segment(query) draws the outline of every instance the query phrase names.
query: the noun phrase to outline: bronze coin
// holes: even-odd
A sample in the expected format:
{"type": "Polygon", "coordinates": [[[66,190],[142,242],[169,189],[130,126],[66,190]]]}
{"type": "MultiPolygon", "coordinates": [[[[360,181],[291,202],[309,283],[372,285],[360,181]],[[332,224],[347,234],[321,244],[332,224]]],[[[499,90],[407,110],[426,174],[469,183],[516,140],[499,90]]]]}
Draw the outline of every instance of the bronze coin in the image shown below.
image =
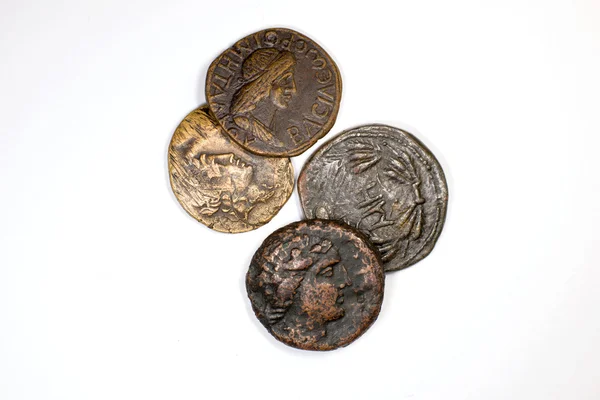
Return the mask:
{"type": "Polygon", "coordinates": [[[206,97],[211,111],[233,140],[255,154],[270,156],[295,156],[301,154],[327,133],[334,124],[340,104],[342,87],[338,68],[329,55],[317,44],[307,37],[290,29],[274,28],[254,33],[240,40],[220,55],[209,67],[206,82],[206,97]]]}
{"type": "Polygon", "coordinates": [[[383,301],[384,279],[383,269],[376,252],[361,233],[344,224],[333,221],[310,220],[292,223],[272,233],[263,243],[253,257],[246,279],[246,288],[254,311],[258,319],[276,339],[292,347],[308,350],[331,350],[347,345],[359,337],[371,326],[378,316],[383,301]]]}
{"type": "Polygon", "coordinates": [[[213,229],[221,232],[236,233],[248,231],[258,228],[272,219],[289,198],[293,190],[294,180],[292,165],[289,158],[271,158],[259,156],[248,152],[233,142],[209,113],[208,107],[204,105],[188,114],[177,128],[170,143],[168,163],[171,186],[177,199],[185,210],[195,219],[213,229]]]}
{"type": "Polygon", "coordinates": [[[380,253],[386,271],[400,270],[421,260],[431,252],[443,228],[447,208],[448,192],[446,181],[440,164],[423,143],[407,132],[393,127],[382,125],[367,125],[343,132],[319,148],[308,160],[301,171],[298,182],[300,199],[306,217],[332,219],[344,222],[364,232],[380,253]]]}

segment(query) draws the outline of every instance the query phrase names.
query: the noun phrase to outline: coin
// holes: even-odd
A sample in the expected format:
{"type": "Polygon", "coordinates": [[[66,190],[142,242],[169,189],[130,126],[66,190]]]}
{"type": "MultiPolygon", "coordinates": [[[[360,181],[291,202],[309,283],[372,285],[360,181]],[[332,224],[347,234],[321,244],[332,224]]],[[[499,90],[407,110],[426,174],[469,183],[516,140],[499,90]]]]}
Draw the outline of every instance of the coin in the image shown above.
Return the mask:
{"type": "Polygon", "coordinates": [[[258,228],[272,219],[289,198],[293,190],[294,180],[292,166],[289,158],[267,158],[250,153],[232,142],[209,113],[208,107],[204,105],[188,114],[177,128],[170,143],[168,163],[171,185],[176,198],[185,210],[198,221],[217,231],[232,233],[244,232],[258,228]]]}
{"type": "Polygon", "coordinates": [[[301,154],[327,133],[333,125],[339,109],[342,88],[339,70],[329,55],[317,44],[306,36],[289,29],[274,28],[257,32],[242,39],[226,50],[209,66],[206,82],[206,97],[212,113],[235,142],[254,153],[269,156],[295,156],[301,154]]]}
{"type": "Polygon", "coordinates": [[[386,271],[400,270],[421,260],[431,252],[443,228],[447,208],[448,192],[446,181],[440,164],[424,144],[407,132],[390,126],[380,125],[365,125],[342,133],[319,148],[308,160],[301,171],[298,182],[300,200],[306,217],[330,219],[342,221],[362,231],[371,241],[379,251],[386,271]]]}
{"type": "Polygon", "coordinates": [[[257,318],[276,339],[290,346],[307,350],[332,350],[349,344],[365,332],[377,318],[383,301],[384,278],[383,269],[376,252],[361,233],[344,224],[333,221],[309,220],[290,224],[272,233],[263,243],[253,257],[246,279],[247,292],[257,318]]]}

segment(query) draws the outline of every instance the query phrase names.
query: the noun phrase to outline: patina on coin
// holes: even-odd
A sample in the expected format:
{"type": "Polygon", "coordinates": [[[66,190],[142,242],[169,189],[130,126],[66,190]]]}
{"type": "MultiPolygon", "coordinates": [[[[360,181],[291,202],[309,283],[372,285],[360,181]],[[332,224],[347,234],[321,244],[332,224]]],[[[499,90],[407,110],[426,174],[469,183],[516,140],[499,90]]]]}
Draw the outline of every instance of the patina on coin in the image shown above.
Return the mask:
{"type": "Polygon", "coordinates": [[[273,218],[289,198],[293,190],[294,180],[292,166],[289,158],[271,158],[259,156],[248,152],[233,142],[209,113],[208,107],[204,105],[188,114],[175,131],[170,144],[168,163],[171,185],[177,199],[186,211],[197,220],[217,231],[232,233],[244,232],[258,228],[273,218]]]}
{"type": "Polygon", "coordinates": [[[290,346],[307,350],[331,350],[347,345],[356,339],[368,329],[378,316],[383,299],[384,281],[383,268],[376,252],[361,233],[346,225],[334,221],[310,220],[293,223],[276,231],[268,237],[254,255],[246,279],[247,291],[254,311],[259,320],[276,339],[290,346]]]}
{"type": "Polygon", "coordinates": [[[302,153],[330,130],[336,118],[340,104],[342,87],[339,71],[333,60],[320,46],[304,35],[289,29],[275,28],[257,32],[242,39],[221,54],[209,67],[206,82],[206,98],[213,114],[231,137],[239,144],[254,153],[269,156],[294,156],[302,153]]]}
{"type": "Polygon", "coordinates": [[[432,250],[443,228],[447,208],[448,190],[442,168],[431,152],[416,138],[403,130],[383,125],[368,125],[345,131],[318,149],[305,164],[298,180],[299,193],[302,206],[307,218],[322,218],[342,221],[364,232],[379,251],[386,271],[403,269],[426,257],[432,250]]]}

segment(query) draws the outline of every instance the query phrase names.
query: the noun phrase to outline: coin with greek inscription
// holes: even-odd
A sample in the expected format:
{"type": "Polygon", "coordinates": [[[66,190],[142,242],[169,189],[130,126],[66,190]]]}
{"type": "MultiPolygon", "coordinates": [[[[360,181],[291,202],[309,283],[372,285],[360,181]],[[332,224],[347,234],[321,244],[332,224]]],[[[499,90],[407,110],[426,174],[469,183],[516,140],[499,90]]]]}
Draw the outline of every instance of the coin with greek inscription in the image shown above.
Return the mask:
{"type": "Polygon", "coordinates": [[[335,62],[319,45],[304,35],[289,29],[273,28],[254,33],[240,40],[220,55],[209,67],[206,82],[206,96],[211,112],[234,141],[253,153],[269,156],[295,156],[304,152],[332,128],[338,113],[342,90],[341,77],[335,62]]]}
{"type": "Polygon", "coordinates": [[[383,300],[384,282],[383,268],[375,250],[360,232],[342,223],[322,220],[310,220],[292,223],[272,233],[263,243],[253,257],[246,279],[247,292],[257,318],[276,339],[292,347],[307,350],[331,350],[348,345],[364,333],[378,317],[383,300]]]}
{"type": "Polygon", "coordinates": [[[321,218],[342,221],[362,231],[378,249],[386,271],[401,270],[425,258],[432,250],[444,226],[448,197],[447,183],[440,164],[426,146],[408,132],[387,125],[367,125],[343,132],[322,146],[311,156],[302,169],[298,181],[299,195],[306,218],[321,218]]]}
{"type": "Polygon", "coordinates": [[[178,127],[173,135],[168,151],[168,166],[171,185],[176,198],[182,206],[193,218],[215,230],[230,233],[244,232],[258,228],[272,219],[289,198],[293,190],[294,180],[292,165],[289,158],[262,157],[248,152],[233,142],[209,112],[208,107],[204,105],[188,114],[178,127]]]}

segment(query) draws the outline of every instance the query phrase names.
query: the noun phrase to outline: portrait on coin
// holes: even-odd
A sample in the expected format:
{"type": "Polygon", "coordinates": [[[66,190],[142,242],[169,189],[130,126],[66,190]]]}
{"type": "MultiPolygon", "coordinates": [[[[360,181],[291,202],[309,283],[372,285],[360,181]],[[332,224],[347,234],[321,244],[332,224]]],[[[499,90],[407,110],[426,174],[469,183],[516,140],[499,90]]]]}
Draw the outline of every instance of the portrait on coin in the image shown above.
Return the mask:
{"type": "Polygon", "coordinates": [[[230,112],[236,125],[245,130],[250,132],[257,138],[276,146],[282,146],[281,141],[273,134],[276,130],[275,123],[278,110],[288,108],[296,92],[296,85],[294,73],[294,67],[296,63],[295,57],[291,52],[278,50],[273,48],[265,48],[254,51],[242,64],[242,79],[243,84],[234,96],[230,112]]]}
{"type": "Polygon", "coordinates": [[[269,158],[257,156],[247,152],[231,141],[208,111],[208,107],[201,106],[186,116],[174,133],[169,148],[169,173],[172,188],[177,199],[187,212],[200,222],[215,230],[233,233],[243,232],[257,228],[270,220],[290,196],[293,186],[293,174],[290,161],[286,158],[269,158]]]}
{"type": "Polygon", "coordinates": [[[189,193],[196,199],[196,206],[200,214],[211,215],[219,211],[235,219],[247,219],[249,213],[256,204],[267,199],[272,195],[271,188],[264,185],[260,187],[253,182],[253,167],[237,157],[233,153],[217,154],[210,154],[202,153],[198,155],[187,154],[185,158],[189,161],[184,168],[193,179],[188,181],[195,189],[189,193]]]}
{"type": "Polygon", "coordinates": [[[264,268],[258,278],[267,288],[265,292],[267,303],[265,311],[266,317],[275,330],[280,329],[285,330],[287,326],[302,326],[307,329],[300,329],[295,333],[303,342],[316,342],[327,334],[326,327],[328,322],[338,320],[346,314],[343,305],[345,288],[352,286],[352,282],[338,252],[326,238],[311,246],[312,239],[304,234],[297,242],[290,245],[279,244],[266,258],[270,268],[264,268]],[[288,319],[285,324],[276,325],[287,315],[288,319]],[[293,321],[295,318],[304,320],[302,324],[293,321]],[[289,309],[295,310],[288,314],[289,309]]]}
{"type": "Polygon", "coordinates": [[[335,122],[341,101],[342,85],[339,70],[332,58],[315,42],[301,33],[285,28],[269,28],[244,37],[222,52],[211,64],[207,72],[205,92],[211,112],[232,140],[252,153],[269,157],[294,156],[301,154],[327,133],[335,122]]]}
{"type": "Polygon", "coordinates": [[[383,297],[384,276],[382,264],[371,244],[356,229],[335,222],[315,219],[293,223],[271,234],[254,255],[246,278],[246,288],[256,316],[272,335],[282,342],[297,348],[309,350],[331,350],[348,344],[364,333],[377,317],[383,297]]]}

